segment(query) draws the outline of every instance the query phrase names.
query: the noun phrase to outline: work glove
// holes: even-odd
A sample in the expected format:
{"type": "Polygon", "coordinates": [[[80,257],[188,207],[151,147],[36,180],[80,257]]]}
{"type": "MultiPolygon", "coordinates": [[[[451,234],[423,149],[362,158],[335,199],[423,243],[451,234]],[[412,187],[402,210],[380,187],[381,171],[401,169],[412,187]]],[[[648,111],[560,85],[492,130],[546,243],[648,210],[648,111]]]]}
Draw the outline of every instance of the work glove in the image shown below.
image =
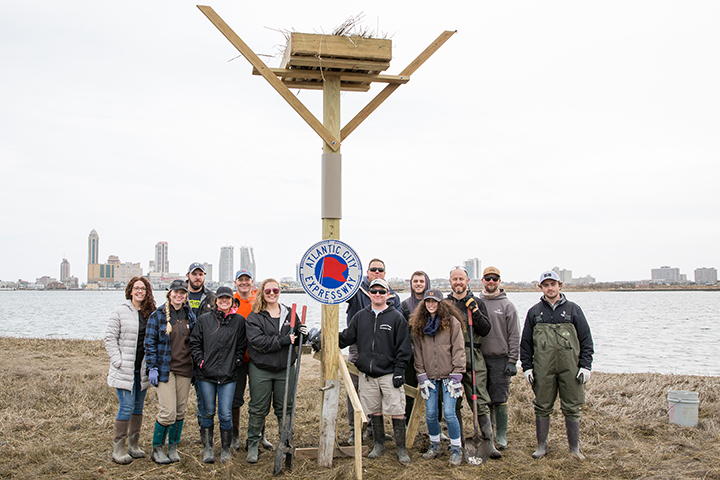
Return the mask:
{"type": "Polygon", "coordinates": [[[509,377],[514,376],[518,373],[517,372],[516,362],[512,361],[509,361],[506,365],[504,372],[504,375],[509,377]]]}
{"type": "Polygon", "coordinates": [[[397,374],[392,378],[393,386],[396,388],[401,388],[404,384],[404,375],[402,374],[397,374]]]}
{"type": "Polygon", "coordinates": [[[158,373],[158,369],[156,368],[151,368],[149,371],[149,380],[150,384],[156,387],[158,386],[159,380],[158,373]]]}
{"type": "Polygon", "coordinates": [[[576,377],[579,383],[584,384],[588,383],[590,379],[591,375],[591,371],[587,369],[581,367],[576,377]]]}
{"type": "Polygon", "coordinates": [[[312,346],[313,350],[317,352],[321,350],[321,330],[314,327],[309,331],[308,336],[308,341],[312,346]]]}
{"type": "Polygon", "coordinates": [[[436,389],[435,384],[428,379],[427,374],[423,373],[417,375],[418,383],[418,388],[420,391],[421,396],[424,400],[428,400],[430,395],[430,389],[436,389]]]}
{"type": "Polygon", "coordinates": [[[526,379],[531,386],[534,384],[534,378],[533,369],[528,369],[524,371],[524,375],[526,379]]]}
{"type": "Polygon", "coordinates": [[[299,333],[306,337],[308,334],[309,330],[306,324],[301,324],[298,329],[299,333]]]}
{"type": "Polygon", "coordinates": [[[463,393],[462,379],[463,375],[461,374],[451,374],[449,377],[450,381],[447,386],[448,392],[452,398],[460,398],[463,393]]]}
{"type": "Polygon", "coordinates": [[[470,309],[473,313],[477,311],[478,311],[479,308],[477,303],[475,299],[471,297],[465,302],[465,306],[470,309]]]}

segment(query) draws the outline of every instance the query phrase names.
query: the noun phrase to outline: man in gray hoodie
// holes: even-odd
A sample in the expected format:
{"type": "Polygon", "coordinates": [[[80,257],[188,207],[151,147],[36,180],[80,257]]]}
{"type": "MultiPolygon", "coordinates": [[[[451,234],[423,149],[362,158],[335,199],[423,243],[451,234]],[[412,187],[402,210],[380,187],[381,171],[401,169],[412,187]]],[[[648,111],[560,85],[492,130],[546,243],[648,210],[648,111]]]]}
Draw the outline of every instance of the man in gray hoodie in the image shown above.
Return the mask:
{"type": "Polygon", "coordinates": [[[500,286],[501,276],[498,268],[490,266],[483,271],[482,283],[483,285],[482,300],[486,307],[491,325],[490,333],[483,339],[481,348],[487,369],[487,389],[490,399],[491,418],[495,427],[496,433],[495,437],[498,449],[502,450],[507,447],[507,426],[508,422],[507,403],[509,392],[510,378],[518,373],[516,366],[519,356],[520,333],[517,312],[513,303],[508,300],[506,293],[500,286]]]}

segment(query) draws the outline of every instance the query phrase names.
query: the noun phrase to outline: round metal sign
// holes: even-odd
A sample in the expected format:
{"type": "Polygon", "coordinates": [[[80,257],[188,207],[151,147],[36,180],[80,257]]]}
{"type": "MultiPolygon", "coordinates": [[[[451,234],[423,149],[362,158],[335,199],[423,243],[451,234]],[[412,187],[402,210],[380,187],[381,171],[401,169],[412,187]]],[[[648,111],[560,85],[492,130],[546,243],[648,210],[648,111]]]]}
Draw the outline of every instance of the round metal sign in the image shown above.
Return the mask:
{"type": "Polygon", "coordinates": [[[346,301],[356,293],[362,281],[362,268],[359,256],[350,246],[338,240],[329,239],[317,243],[308,249],[302,258],[298,266],[298,277],[306,293],[319,302],[326,304],[338,304],[346,301]]]}

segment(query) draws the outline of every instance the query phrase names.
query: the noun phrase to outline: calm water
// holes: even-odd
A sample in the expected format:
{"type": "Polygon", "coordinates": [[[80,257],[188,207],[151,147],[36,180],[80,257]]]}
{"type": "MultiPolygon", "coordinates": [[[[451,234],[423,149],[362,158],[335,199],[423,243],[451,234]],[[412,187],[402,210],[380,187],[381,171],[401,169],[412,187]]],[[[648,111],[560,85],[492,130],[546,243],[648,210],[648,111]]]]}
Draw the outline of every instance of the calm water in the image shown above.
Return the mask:
{"type": "MultiPolygon", "coordinates": [[[[590,324],[595,344],[594,370],[607,372],[653,372],[720,376],[720,326],[720,292],[570,292],[567,297],[582,306],[590,324]]],[[[123,300],[123,291],[0,291],[2,336],[26,337],[92,339],[102,338],[108,313],[123,300]]],[[[286,303],[308,304],[308,321],[311,326],[320,324],[320,305],[303,294],[283,294],[281,302],[286,303]]],[[[521,327],[528,308],[538,301],[539,293],[512,293],[508,296],[514,303],[520,313],[521,327]]],[[[345,306],[341,304],[341,330],[344,326],[345,306]]]]}

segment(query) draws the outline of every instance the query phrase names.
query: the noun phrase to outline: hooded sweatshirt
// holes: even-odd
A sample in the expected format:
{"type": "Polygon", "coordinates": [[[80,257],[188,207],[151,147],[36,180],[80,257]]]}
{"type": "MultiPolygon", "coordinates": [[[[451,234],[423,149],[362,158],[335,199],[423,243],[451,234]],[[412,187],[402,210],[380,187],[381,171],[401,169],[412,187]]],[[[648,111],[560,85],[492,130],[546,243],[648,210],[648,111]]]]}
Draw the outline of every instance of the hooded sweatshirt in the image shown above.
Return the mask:
{"type": "Polygon", "coordinates": [[[415,295],[415,293],[412,289],[412,283],[410,290],[410,296],[401,303],[401,312],[406,320],[407,321],[412,313],[420,302],[422,301],[422,297],[425,293],[431,286],[429,277],[426,273],[421,271],[425,278],[425,288],[422,292],[419,299],[415,295]]]}
{"type": "Polygon", "coordinates": [[[504,290],[499,289],[497,294],[488,294],[483,291],[482,300],[486,307],[491,327],[490,331],[487,336],[483,338],[481,350],[485,357],[508,357],[508,361],[516,362],[519,357],[520,331],[517,312],[513,304],[508,298],[504,290]]]}

